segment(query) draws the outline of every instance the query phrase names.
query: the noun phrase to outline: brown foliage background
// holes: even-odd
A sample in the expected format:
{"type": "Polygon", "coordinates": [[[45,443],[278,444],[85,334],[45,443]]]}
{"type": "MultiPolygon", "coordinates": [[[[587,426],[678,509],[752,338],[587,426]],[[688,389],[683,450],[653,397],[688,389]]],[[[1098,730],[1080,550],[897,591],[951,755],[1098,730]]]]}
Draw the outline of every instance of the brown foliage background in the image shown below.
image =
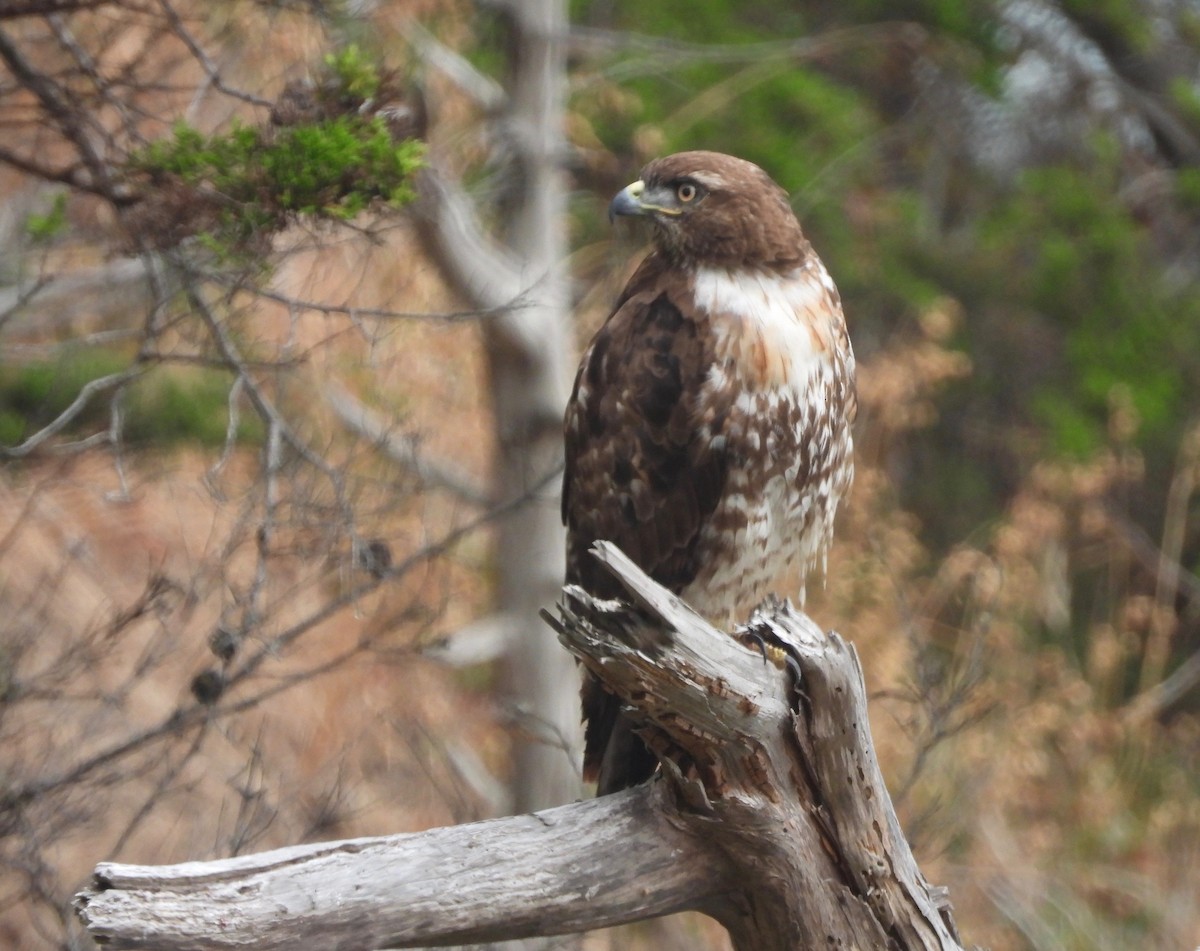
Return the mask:
{"type": "MultiPolygon", "coordinates": [[[[400,317],[458,312],[404,218],[341,230],[297,227],[274,237],[275,266],[263,295],[247,285],[221,298],[221,315],[269,396],[324,468],[291,445],[271,462],[260,441],[44,451],[4,463],[0,487],[0,944],[55,949],[79,940],[69,900],[99,859],[154,863],[223,856],[307,840],[382,833],[474,819],[502,808],[509,742],[527,724],[489,690],[491,667],[451,668],[432,648],[486,611],[490,590],[488,477],[494,446],[478,320],[400,317]],[[463,484],[447,486],[344,423],[328,397],[346,391],[463,484]]],[[[1162,714],[1167,648],[1181,621],[1196,618],[1197,588],[1129,518],[1127,500],[1149,490],[1129,408],[1114,398],[1107,446],[1083,461],[1042,461],[1023,473],[1002,518],[946,551],[934,552],[895,488],[907,448],[939,420],[948,386],[971,386],[973,365],[953,344],[963,305],[947,297],[927,307],[909,329],[875,347],[861,369],[858,481],[839,528],[824,588],[811,585],[810,614],[855,641],[868,671],[876,745],[926,877],[949,886],[966,939],[995,949],[1189,947],[1200,944],[1196,869],[1200,868],[1200,719],[1187,706],[1162,714]]],[[[195,92],[214,80],[155,6],[77,14],[75,35],[101,43],[108,67],[144,78],[145,118],[96,105],[95,119],[114,138],[160,135],[178,114],[212,126],[257,108],[253,99],[195,92]]],[[[220,84],[250,90],[265,103],[318,59],[329,38],[325,28],[296,12],[239,2],[187,17],[189,27],[221,46],[220,84]]],[[[1,320],[5,368],[20,367],[66,342],[115,333],[137,340],[145,308],[122,292],[75,295],[36,313],[16,309],[1,320]]],[[[33,280],[102,267],[123,221],[120,202],[82,189],[66,203],[71,238],[23,252],[33,280]]],[[[588,288],[576,315],[581,332],[602,319],[633,246],[605,241],[584,245],[574,260],[588,288]]],[[[71,135],[44,127],[29,94],[8,84],[0,108],[9,129],[38,130],[25,157],[59,170],[71,164],[71,135]]],[[[213,348],[188,308],[172,303],[155,372],[183,375],[213,348]]],[[[693,919],[673,930],[656,923],[588,941],[588,947],[723,947],[720,930],[693,919]]],[[[484,147],[470,136],[479,114],[447,88],[434,133],[464,164],[484,147]]],[[[1194,432],[1180,448],[1162,538],[1187,527],[1187,503],[1200,472],[1194,432]]],[[[444,40],[469,34],[468,17],[453,4],[429,3],[426,10],[378,11],[372,27],[398,39],[414,11],[441,17],[444,40]]],[[[575,116],[569,123],[589,181],[628,172],[575,116]]],[[[46,177],[8,162],[0,186],[13,208],[42,208],[46,177]]],[[[49,58],[47,21],[29,19],[4,28],[49,58]]]]}

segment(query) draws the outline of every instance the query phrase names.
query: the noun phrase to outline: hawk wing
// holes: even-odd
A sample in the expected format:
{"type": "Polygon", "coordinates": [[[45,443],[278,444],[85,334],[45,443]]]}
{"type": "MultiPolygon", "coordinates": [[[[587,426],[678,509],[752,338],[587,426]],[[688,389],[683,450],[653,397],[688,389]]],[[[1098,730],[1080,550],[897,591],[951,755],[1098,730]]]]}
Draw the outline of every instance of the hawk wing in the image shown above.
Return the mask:
{"type": "Polygon", "coordinates": [[[725,487],[728,465],[722,432],[733,395],[706,385],[713,359],[704,321],[684,313],[672,289],[655,284],[627,295],[593,341],[583,359],[566,416],[566,455],[563,492],[563,518],[568,530],[567,578],[600,597],[619,594],[620,588],[587,552],[597,538],[617,543],[648,575],[675,592],[683,589],[698,573],[697,542],[702,526],[716,508],[725,487]]]}
{"type": "MultiPolygon", "coordinates": [[[[690,299],[683,282],[664,270],[653,254],[632,279],[615,312],[597,334],[583,358],[565,420],[566,450],[562,514],[568,529],[567,580],[602,598],[620,595],[622,589],[587,551],[598,538],[614,542],[654,579],[676,593],[693,580],[699,568],[699,535],[724,493],[729,466],[723,431],[734,397],[730,391],[709,384],[713,353],[706,319],[686,312],[690,299]]],[[[587,780],[599,778],[601,793],[638,782],[652,774],[656,762],[620,715],[618,701],[589,676],[584,679],[583,704],[586,727],[584,769],[587,780]]]]}

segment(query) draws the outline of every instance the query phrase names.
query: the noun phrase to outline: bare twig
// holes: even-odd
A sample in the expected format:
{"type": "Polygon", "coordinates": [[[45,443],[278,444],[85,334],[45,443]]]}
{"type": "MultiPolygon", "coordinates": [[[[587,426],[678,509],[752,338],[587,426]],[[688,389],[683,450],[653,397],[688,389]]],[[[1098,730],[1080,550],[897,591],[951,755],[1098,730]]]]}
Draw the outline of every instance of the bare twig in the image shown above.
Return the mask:
{"type": "Polygon", "coordinates": [[[498,113],[508,101],[508,96],[502,87],[475,67],[461,55],[443,44],[415,18],[407,18],[402,27],[402,32],[422,62],[436,69],[448,78],[480,108],[487,113],[498,113]]]}
{"type": "Polygon", "coordinates": [[[201,45],[191,33],[174,7],[168,0],[159,0],[159,4],[175,34],[184,44],[204,71],[211,85],[223,94],[261,108],[268,108],[272,105],[271,101],[235,88],[228,86],[222,78],[219,69],[201,45]]]}
{"type": "Polygon", "coordinates": [[[89,127],[90,121],[88,116],[72,104],[67,93],[28,61],[5,31],[0,28],[0,55],[19,82],[39,100],[50,119],[76,148],[91,177],[90,185],[100,193],[114,200],[118,197],[112,186],[111,169],[93,140],[94,130],[89,127]]]}
{"type": "MultiPolygon", "coordinates": [[[[503,312],[507,308],[495,309],[474,309],[435,311],[403,311],[390,308],[378,308],[358,306],[347,303],[339,304],[309,300],[259,287],[245,289],[256,296],[282,304],[300,311],[307,311],[319,314],[344,316],[353,318],[392,321],[429,321],[439,323],[477,322],[503,312]]],[[[231,286],[220,274],[206,275],[213,283],[231,286]]],[[[521,306],[519,302],[514,302],[512,306],[521,306]]]]}
{"type": "Polygon", "coordinates": [[[1105,517],[1118,542],[1123,545],[1145,570],[1157,579],[1161,578],[1162,585],[1171,587],[1187,598],[1193,609],[1200,605],[1200,578],[1178,562],[1166,555],[1143,529],[1110,507],[1105,512],[1105,517]]]}
{"type": "Polygon", "coordinates": [[[802,61],[868,46],[899,42],[914,45],[924,40],[926,33],[922,26],[909,20],[830,30],[816,36],[753,43],[723,44],[692,43],[665,37],[577,26],[572,28],[567,39],[571,52],[576,55],[598,57],[618,54],[629,57],[605,69],[606,74],[614,80],[626,80],[640,76],[666,73],[681,66],[702,63],[740,65],[776,60],[802,61]]]}
{"type": "Polygon", "coordinates": [[[440,461],[432,461],[420,451],[419,439],[413,435],[393,432],[394,426],[342,387],[331,383],[324,387],[325,400],[343,423],[372,442],[376,447],[390,458],[415,474],[420,481],[429,487],[447,490],[472,505],[481,506],[488,504],[489,500],[482,486],[472,477],[451,464],[440,461]]]}
{"type": "Polygon", "coordinates": [[[0,21],[53,14],[79,12],[118,4],[124,0],[5,0],[0,6],[0,21]]]}
{"type": "MultiPolygon", "coordinates": [[[[324,476],[332,486],[338,506],[349,526],[353,524],[352,508],[347,494],[345,473],[332,466],[302,438],[296,432],[251,374],[235,343],[199,285],[193,279],[185,282],[184,292],[189,302],[208,328],[221,356],[242,381],[245,394],[266,425],[277,427],[279,435],[301,458],[324,476]]],[[[177,257],[175,262],[183,264],[177,257]]]]}
{"type": "MultiPolygon", "coordinates": [[[[73,423],[97,394],[115,390],[144,374],[150,367],[140,364],[136,364],[128,368],[90,381],[83,386],[70,405],[51,422],[16,446],[0,448],[0,457],[22,458],[35,451],[53,437],[73,423]]],[[[108,431],[100,435],[102,441],[108,441],[111,437],[108,431]]],[[[78,445],[85,446],[93,443],[86,442],[78,445]]]]}
{"type": "MultiPolygon", "coordinates": [[[[1167,493],[1161,549],[1161,558],[1164,564],[1180,564],[1188,523],[1188,510],[1200,473],[1200,425],[1194,425],[1183,437],[1174,474],[1167,493]]],[[[1139,685],[1143,691],[1161,680],[1168,661],[1175,627],[1175,603],[1182,573],[1160,569],[1156,574],[1155,600],[1160,609],[1157,623],[1153,624],[1146,644],[1139,685]]]]}

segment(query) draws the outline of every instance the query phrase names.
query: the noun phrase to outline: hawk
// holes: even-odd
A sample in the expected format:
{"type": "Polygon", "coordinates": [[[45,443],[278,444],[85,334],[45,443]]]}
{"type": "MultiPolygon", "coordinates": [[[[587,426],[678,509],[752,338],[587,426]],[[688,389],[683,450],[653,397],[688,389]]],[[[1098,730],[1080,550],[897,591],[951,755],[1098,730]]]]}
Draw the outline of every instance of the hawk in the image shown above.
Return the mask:
{"type": "MultiPolygon", "coordinates": [[[[563,518],[568,530],[567,579],[598,597],[617,597],[622,591],[588,552],[594,541],[604,538],[616,544],[647,573],[722,628],[743,620],[770,593],[803,595],[805,576],[825,558],[837,507],[853,477],[851,425],[856,413],[855,364],[837,289],[802,231],[785,192],[756,164],[723,154],[693,150],[654,160],[612,202],[609,214],[645,217],[653,226],[654,247],[627,283],[612,313],[585,349],[565,417],[563,518]]],[[[657,760],[631,729],[618,700],[587,674],[582,693],[585,726],[585,779],[597,781],[599,795],[637,784],[652,775],[657,760]]]]}

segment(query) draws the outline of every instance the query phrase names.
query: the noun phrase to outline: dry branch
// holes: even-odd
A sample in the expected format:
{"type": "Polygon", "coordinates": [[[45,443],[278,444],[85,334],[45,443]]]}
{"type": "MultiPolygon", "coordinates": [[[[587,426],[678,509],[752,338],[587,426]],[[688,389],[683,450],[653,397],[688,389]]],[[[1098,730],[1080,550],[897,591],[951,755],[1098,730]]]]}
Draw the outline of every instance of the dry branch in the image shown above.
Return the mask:
{"type": "Polygon", "coordinates": [[[677,860],[688,841],[655,807],[656,791],[647,787],[622,795],[568,805],[538,813],[402,835],[294,847],[217,862],[197,862],[163,867],[101,864],[91,890],[79,898],[80,913],[94,938],[109,948],[200,949],[309,949],[405,947],[501,940],[533,934],[560,934],[629,921],[681,908],[702,884],[700,868],[677,860]],[[639,842],[634,856],[627,843],[639,842]]]}
{"type": "Polygon", "coordinates": [[[734,636],[718,631],[639,571],[618,549],[601,542],[596,553],[625,584],[639,610],[568,588],[554,624],[564,644],[628,703],[665,767],[657,779],[635,790],[526,815],[413,834],[298,847],[223,861],[159,867],[102,864],[76,905],[91,934],[113,948],[290,948],[300,939],[307,948],[378,948],[498,940],[581,931],[688,909],[704,910],[727,926],[739,951],[808,948],[960,949],[944,893],[925,882],[904,839],[880,774],[869,733],[861,669],[854,648],[784,605],[768,605],[734,636]]]}

